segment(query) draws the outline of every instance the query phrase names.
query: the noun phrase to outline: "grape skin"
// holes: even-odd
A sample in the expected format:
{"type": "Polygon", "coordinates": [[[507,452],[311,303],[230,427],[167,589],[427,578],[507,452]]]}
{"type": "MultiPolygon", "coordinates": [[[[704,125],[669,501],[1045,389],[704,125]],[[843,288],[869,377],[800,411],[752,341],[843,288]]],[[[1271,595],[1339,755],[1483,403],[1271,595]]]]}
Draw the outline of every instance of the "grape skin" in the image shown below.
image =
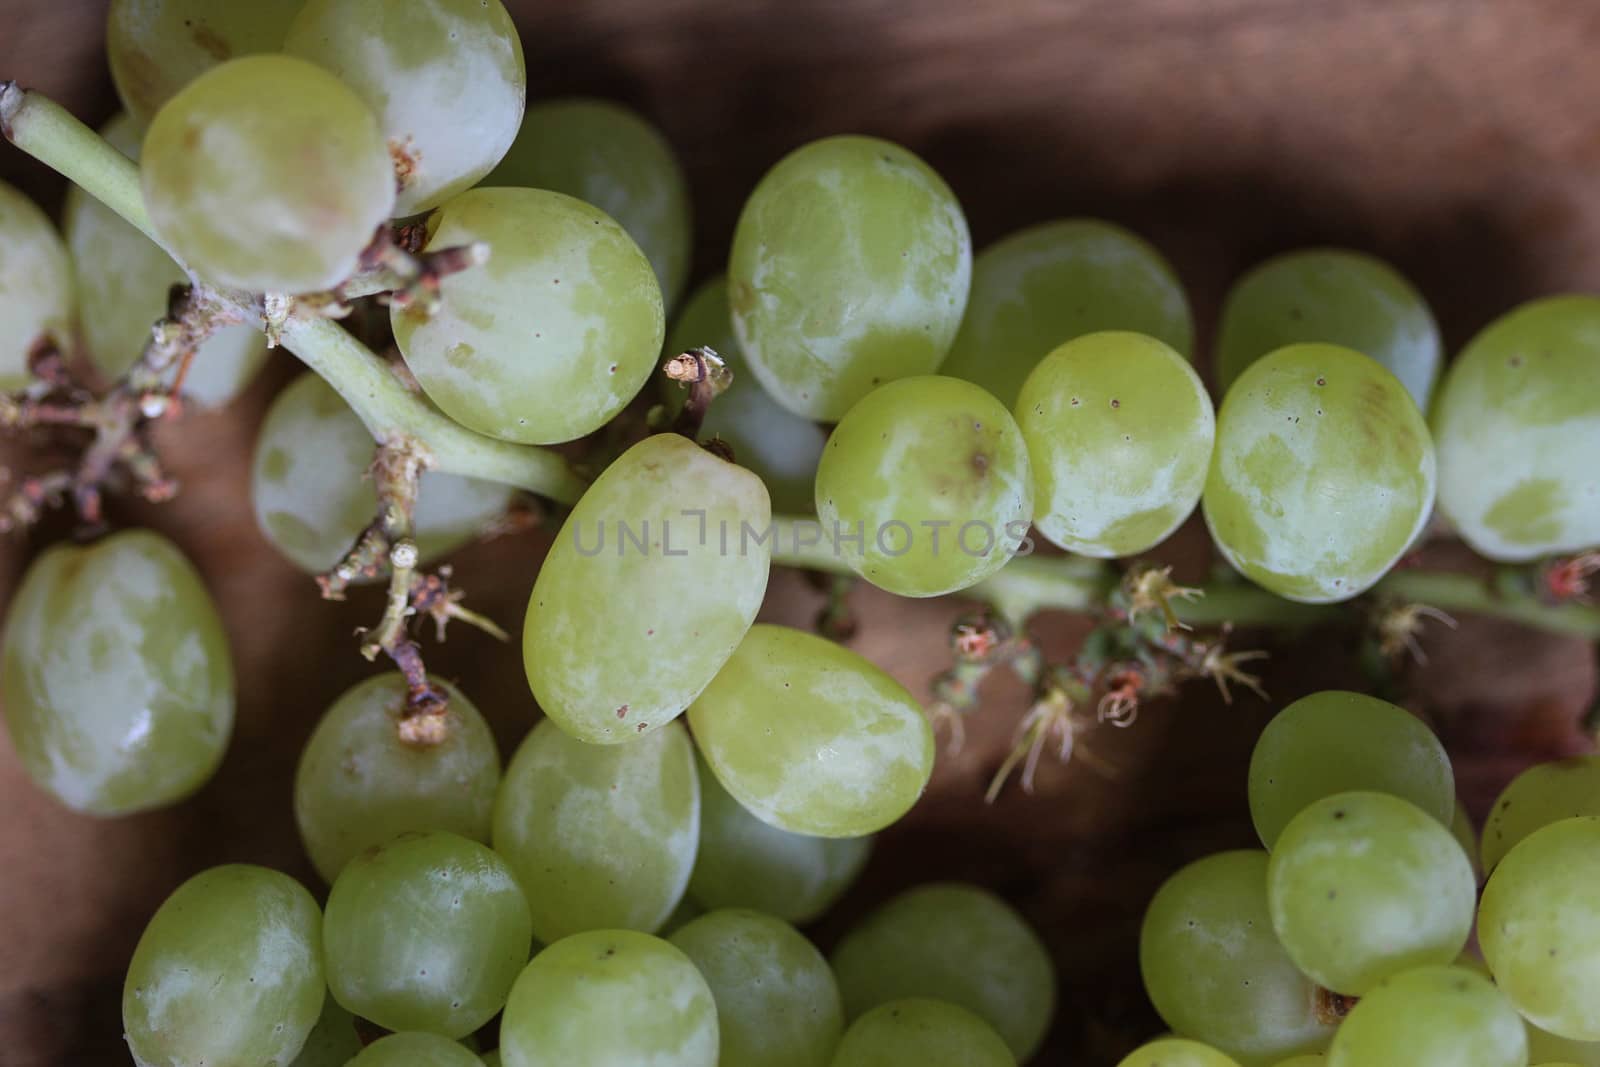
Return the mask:
{"type": "Polygon", "coordinates": [[[1529,1050],[1530,1063],[1544,1067],[1600,1067],[1600,1041],[1575,1041],[1556,1036],[1525,1021],[1529,1050]]]}
{"type": "Polygon", "coordinates": [[[1489,980],[1461,967],[1429,966],[1404,972],[1379,984],[1357,1002],[1335,1035],[1327,1057],[1327,1067],[1416,1067],[1423,1064],[1448,1064],[1452,1067],[1523,1067],[1527,1062],[1527,1044],[1521,1019],[1489,980]]]}
{"type": "Polygon", "coordinates": [[[346,1067],[349,1061],[361,1051],[363,1047],[353,1016],[331,996],[325,996],[321,1014],[296,1057],[289,1063],[289,1067],[346,1067]]]}
{"type": "Polygon", "coordinates": [[[436,1034],[421,1032],[402,1032],[388,1035],[376,1041],[347,1062],[343,1067],[482,1067],[483,1061],[462,1045],[436,1034]]]}
{"type": "Polygon", "coordinates": [[[73,278],[67,249],[44,212],[20,191],[0,181],[0,391],[20,390],[33,379],[28,364],[30,352],[41,342],[49,343],[64,352],[71,351],[76,310],[73,278]]]}
{"type": "Polygon", "coordinates": [[[902,1064],[914,1064],[920,1067],[1015,1067],[1017,1061],[997,1034],[978,1017],[954,1004],[932,999],[906,998],[881,1005],[854,1021],[844,1035],[830,1067],[895,1067],[902,1064]]]}
{"type": "Polygon", "coordinates": [[[1219,1051],[1198,1042],[1175,1038],[1163,1038],[1145,1044],[1119,1062],[1118,1067],[1241,1067],[1236,1061],[1219,1051]]]}
{"type": "Polygon", "coordinates": [[[1482,832],[1482,863],[1491,872],[1510,850],[1536,830],[1566,818],[1578,816],[1600,816],[1600,756],[1588,755],[1538,764],[1522,772],[1502,792],[1493,805],[1482,832]]]}

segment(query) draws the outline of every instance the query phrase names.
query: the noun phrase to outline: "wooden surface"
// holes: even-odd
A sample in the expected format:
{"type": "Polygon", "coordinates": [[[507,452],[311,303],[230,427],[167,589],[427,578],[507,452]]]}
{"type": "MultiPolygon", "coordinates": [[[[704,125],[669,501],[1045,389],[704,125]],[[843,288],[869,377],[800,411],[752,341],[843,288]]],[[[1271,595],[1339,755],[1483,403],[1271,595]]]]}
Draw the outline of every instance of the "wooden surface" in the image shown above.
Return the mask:
{"type": "MultiPolygon", "coordinates": [[[[1509,305],[1541,292],[1600,288],[1600,203],[1593,195],[1599,152],[1600,4],[1568,0],[549,0],[517,4],[534,95],[590,91],[626,100],[659,121],[687,160],[699,218],[698,273],[717,268],[743,194],[779,154],[816,135],[854,130],[894,137],[928,158],[961,196],[980,246],[1022,224],[1073,214],[1101,214],[1142,230],[1172,257],[1194,298],[1204,338],[1228,280],[1263,255],[1310,242],[1337,242],[1384,254],[1414,278],[1435,305],[1452,348],[1509,305]]],[[[166,812],[106,823],[69,815],[31,788],[0,743],[0,1065],[19,1067],[121,1063],[119,1001],[123,967],[143,924],[165,894],[198,868],[225,860],[270,863],[316,883],[295,839],[289,800],[295,756],[324,705],[368,671],[349,635],[379,610],[372,594],[326,605],[256,534],[248,505],[245,466],[264,405],[293,369],[282,356],[258,387],[226,414],[192,419],[164,434],[169,458],[187,490],[172,506],[117,509],[119,523],[147,523],[172,534],[204,571],[229,627],[241,683],[238,730],[220,775],[192,801],[166,812]]],[[[1140,911],[1160,878],[1185,860],[1221,847],[1251,845],[1242,778],[1253,736],[1274,708],[1315,687],[1361,684],[1344,637],[1334,634],[1273,648],[1270,706],[1249,698],[1230,708],[1200,687],[1088,742],[1117,774],[1047,767],[1034,798],[1011,790],[992,808],[979,799],[1020,709],[1021,690],[997,683],[962,755],[943,759],[928,799],[883,841],[859,890],[817,933],[823,941],[894,889],[926,878],[972,878],[1000,889],[1042,929],[1063,976],[1059,1021],[1040,1063],[1102,1065],[1157,1027],[1137,985],[1136,938],[1140,911]]],[[[1458,632],[1430,634],[1431,667],[1413,676],[1415,705],[1438,724],[1458,758],[1464,796],[1479,811],[1522,763],[1581,745],[1573,724],[1596,690],[1591,649],[1466,619],[1458,632]]],[[[114,106],[100,53],[102,5],[52,0],[0,0],[0,75],[47,90],[95,122],[114,106]]],[[[902,602],[861,591],[859,648],[918,690],[945,659],[943,632],[959,604],[902,602]]],[[[508,753],[535,715],[516,653],[464,632],[428,656],[480,703],[508,753]]],[[[479,607],[514,625],[546,542],[538,532],[473,548],[457,569],[479,607]]],[[[817,608],[817,594],[787,575],[774,581],[768,616],[803,624],[817,608]]],[[[2,145],[0,175],[55,203],[61,183],[2,145]]],[[[26,558],[65,528],[0,546],[0,594],[8,594],[26,558]]],[[[1048,647],[1064,656],[1082,625],[1066,618],[1045,621],[1048,647]]],[[[1203,541],[1191,527],[1182,540],[1192,561],[1203,541]]]]}

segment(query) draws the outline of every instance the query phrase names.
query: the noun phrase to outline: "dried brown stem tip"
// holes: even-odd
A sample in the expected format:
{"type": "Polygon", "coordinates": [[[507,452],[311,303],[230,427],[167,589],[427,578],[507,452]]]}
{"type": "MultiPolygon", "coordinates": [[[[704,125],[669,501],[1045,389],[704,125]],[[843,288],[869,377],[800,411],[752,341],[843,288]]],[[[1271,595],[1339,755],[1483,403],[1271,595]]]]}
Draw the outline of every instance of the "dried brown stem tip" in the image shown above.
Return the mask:
{"type": "MultiPolygon", "coordinates": [[[[702,425],[713,401],[733,383],[733,373],[713,348],[702,346],[669,358],[663,365],[663,373],[671,380],[688,387],[688,395],[673,427],[673,431],[689,438],[698,440],[702,425]]],[[[722,446],[719,454],[727,453],[724,458],[732,458],[731,451],[724,442],[716,441],[722,446]]]]}

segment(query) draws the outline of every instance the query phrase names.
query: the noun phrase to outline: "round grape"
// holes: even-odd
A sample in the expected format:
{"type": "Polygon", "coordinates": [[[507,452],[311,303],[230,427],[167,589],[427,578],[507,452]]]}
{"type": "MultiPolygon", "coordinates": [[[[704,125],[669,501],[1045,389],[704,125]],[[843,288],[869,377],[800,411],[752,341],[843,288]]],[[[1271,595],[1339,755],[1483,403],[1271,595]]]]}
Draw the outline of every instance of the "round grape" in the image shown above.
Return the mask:
{"type": "Polygon", "coordinates": [[[1162,1038],[1141,1046],[1118,1063],[1118,1067],[1241,1067],[1232,1058],[1217,1050],[1195,1041],[1176,1038],[1162,1038]]]}
{"type": "Polygon", "coordinates": [[[1528,1062],[1526,1037],[1516,1012],[1490,981],[1461,967],[1431,966],[1408,971],[1380,983],[1357,1002],[1335,1036],[1327,1057],[1327,1067],[1416,1067],[1436,1064],[1454,1067],[1523,1067],[1528,1062]]]}
{"type": "Polygon", "coordinates": [[[346,1063],[343,1067],[482,1067],[483,1061],[462,1045],[445,1037],[425,1032],[403,1032],[388,1035],[374,1042],[346,1063]]]}
{"type": "Polygon", "coordinates": [[[1482,863],[1487,870],[1492,870],[1510,850],[1536,830],[1560,820],[1577,816],[1600,816],[1600,756],[1588,755],[1538,764],[1519,774],[1497,798],[1485,823],[1482,835],[1482,863]]]}
{"type": "Polygon", "coordinates": [[[9,392],[21,389],[31,381],[30,356],[46,345],[65,353],[72,351],[75,314],[74,283],[67,249],[47,216],[32,201],[10,185],[0,181],[0,390],[9,392]]]}
{"type": "Polygon", "coordinates": [[[830,1067],[897,1067],[902,1064],[923,1067],[1015,1067],[1017,1061],[1000,1037],[981,1019],[957,1005],[933,999],[906,998],[881,1005],[855,1021],[845,1033],[830,1067]]]}

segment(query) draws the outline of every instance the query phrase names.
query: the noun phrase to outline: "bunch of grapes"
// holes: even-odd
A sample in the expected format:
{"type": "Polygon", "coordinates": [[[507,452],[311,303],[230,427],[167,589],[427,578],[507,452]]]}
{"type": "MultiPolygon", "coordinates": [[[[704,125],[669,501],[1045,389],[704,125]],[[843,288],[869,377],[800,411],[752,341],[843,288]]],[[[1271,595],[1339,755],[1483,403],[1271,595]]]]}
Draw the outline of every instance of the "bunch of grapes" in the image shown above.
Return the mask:
{"type": "MultiPolygon", "coordinates": [[[[0,508],[7,529],[65,503],[99,536],[103,492],[171,496],[151,429],[187,404],[226,406],[280,343],[311,367],[273,402],[250,471],[255,516],[265,538],[334,597],[358,582],[387,582],[384,616],[360,648],[394,661],[329,706],[302,753],[292,792],[301,839],[327,895],[262,866],[219,866],[185,881],[150,920],[125,977],[122,1028],[144,1067],[639,1067],[1007,1067],[1035,1056],[1057,1008],[1055,967],[1035,931],[1000,897],[964,883],[915,887],[857,924],[826,958],[803,932],[849,889],[880,833],[915,806],[935,767],[934,718],[959,724],[987,671],[1008,664],[1036,690],[1006,774],[1097,724],[1130,725],[1140,703],[1196,677],[1256,687],[1220,626],[1380,594],[1421,542],[1448,529],[1503,570],[1501,582],[1411,582],[1469,607],[1600,638],[1586,592],[1600,561],[1600,298],[1557,296],[1511,310],[1444,367],[1439,332],[1421,295],[1383,262],[1335,249],[1269,260],[1231,290],[1217,337],[1220,406],[1195,368],[1194,324],[1182,286],[1158,252],[1117,225],[1077,218],[1026,228],[975,256],[963,209],[940,175],[904,146],[845,135],[804,144],[771,168],[744,203],[724,270],[684,296],[692,231],[685,179],[666,140],[633,112],[591,99],[526,104],[522,46],[501,0],[113,0],[107,48],[124,112],[96,136],[39,96],[0,85],[6,137],[74,179],[62,238],[35,205],[0,185],[0,422],[68,434],[83,453],[76,465],[23,480],[0,508]],[[523,507],[524,489],[565,514],[529,594],[519,637],[536,723],[505,765],[465,680],[430,676],[410,624],[464,620],[505,636],[429,566],[523,507]],[[918,599],[965,592],[996,611],[961,625],[932,717],[897,679],[832,637],[757,621],[774,564],[803,564],[918,599]],[[1209,607],[1145,557],[1199,510],[1231,577],[1209,607]],[[1043,663],[1027,618],[1043,607],[1093,609],[1101,622],[1075,662],[1043,663]]],[[[1123,1067],[1383,1067],[1600,1061],[1600,763],[1538,767],[1510,786],[1477,844],[1463,822],[1445,749],[1418,719],[1374,697],[1322,692],[1285,709],[1263,734],[1250,771],[1250,809],[1267,851],[1222,852],[1179,871],[1149,905],[1140,950],[1149,997],[1175,1034],[1133,1052],[1123,1067]]],[[[213,775],[232,736],[236,688],[226,634],[201,576],[165,537],[134,529],[45,550],[8,606],[0,673],[6,729],[28,776],[70,810],[110,818],[180,802],[213,775]]],[[[1391,602],[1386,651],[1439,605],[1391,602]]]]}

